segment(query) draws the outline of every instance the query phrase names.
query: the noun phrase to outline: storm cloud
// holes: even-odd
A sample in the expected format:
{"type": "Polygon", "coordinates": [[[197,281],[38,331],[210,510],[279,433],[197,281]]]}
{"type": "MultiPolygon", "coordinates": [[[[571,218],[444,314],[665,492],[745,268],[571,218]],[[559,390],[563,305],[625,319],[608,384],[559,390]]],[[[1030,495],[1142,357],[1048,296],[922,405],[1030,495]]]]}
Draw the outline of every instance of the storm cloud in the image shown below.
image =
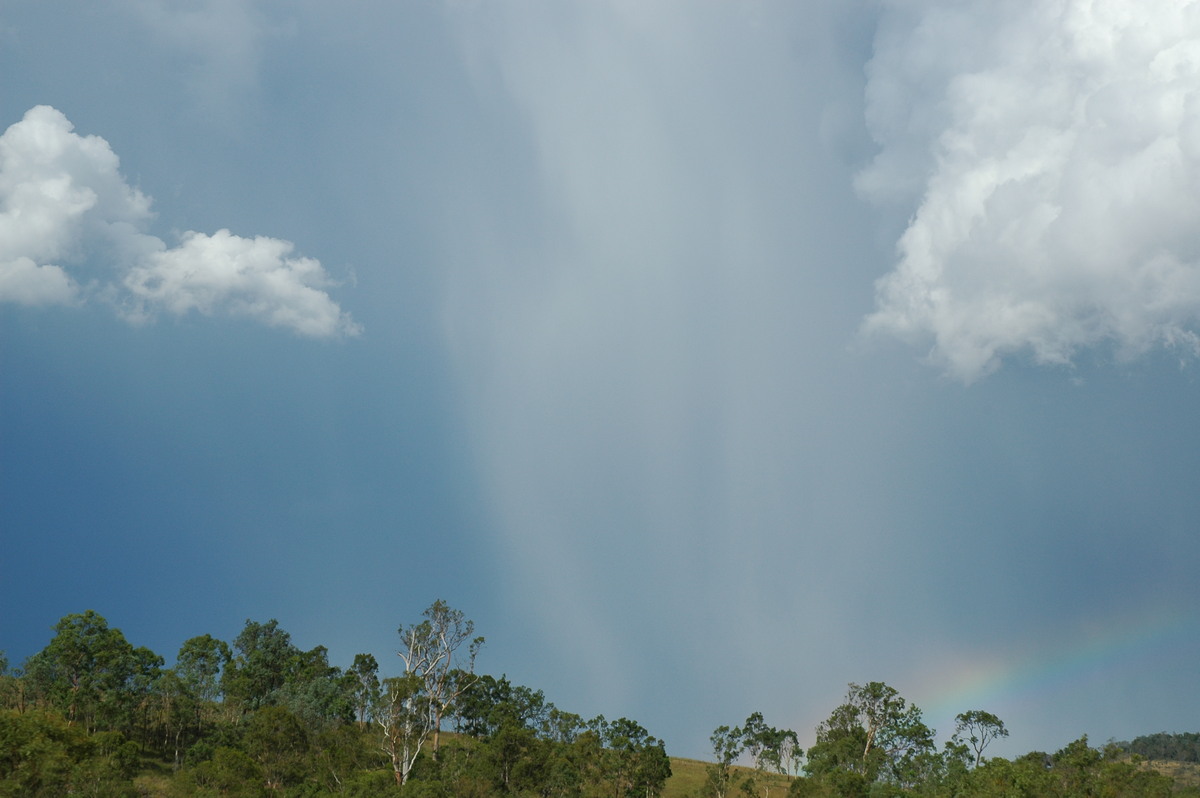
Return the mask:
{"type": "Polygon", "coordinates": [[[931,360],[968,383],[992,371],[1005,359],[1023,354],[1042,364],[1067,365],[1081,349],[1107,344],[1125,358],[1165,346],[1195,357],[1200,347],[1195,331],[1200,309],[1200,13],[1194,2],[1164,2],[1151,14],[1128,2],[1062,0],[1050,3],[887,3],[869,69],[867,118],[882,152],[857,180],[861,193],[879,202],[916,202],[912,221],[897,244],[898,264],[877,286],[877,310],[866,319],[865,330],[931,345],[931,360]]]}

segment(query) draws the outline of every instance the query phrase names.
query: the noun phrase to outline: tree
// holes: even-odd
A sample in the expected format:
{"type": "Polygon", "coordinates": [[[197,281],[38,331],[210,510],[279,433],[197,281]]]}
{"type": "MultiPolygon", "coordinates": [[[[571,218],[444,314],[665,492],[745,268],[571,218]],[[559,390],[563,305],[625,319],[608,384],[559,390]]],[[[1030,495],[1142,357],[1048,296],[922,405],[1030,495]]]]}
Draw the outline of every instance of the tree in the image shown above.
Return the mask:
{"type": "Polygon", "coordinates": [[[177,655],[174,671],[187,695],[192,699],[197,729],[201,731],[216,720],[221,692],[221,678],[232,657],[230,647],[225,642],[206,634],[191,638],[184,642],[177,655]]]}
{"type": "MultiPolygon", "coordinates": [[[[816,731],[816,743],[808,750],[808,758],[804,768],[808,776],[820,778],[832,773],[853,772],[865,777],[870,769],[862,754],[867,745],[867,733],[859,719],[857,709],[848,703],[836,708],[828,719],[819,724],[816,731]]],[[[871,772],[871,781],[875,775],[871,772]]]]}
{"type": "Polygon", "coordinates": [[[302,782],[307,774],[310,757],[308,732],[299,718],[282,706],[270,706],[258,710],[249,717],[243,741],[247,754],[259,765],[268,789],[277,790],[302,782]]]}
{"type": "Polygon", "coordinates": [[[276,703],[276,693],[287,681],[290,667],[298,650],[292,645],[290,635],[279,627],[278,620],[272,619],[264,624],[247,619],[243,630],[233,642],[237,655],[224,666],[221,678],[221,687],[227,699],[231,699],[245,711],[252,711],[276,703]]]}
{"type": "Polygon", "coordinates": [[[791,776],[804,752],[798,745],[798,737],[794,731],[777,729],[766,725],[762,713],[754,712],[748,717],[743,725],[743,737],[746,749],[753,759],[756,770],[768,771],[791,776]]]}
{"type": "Polygon", "coordinates": [[[354,698],[346,680],[340,669],[329,664],[327,649],[323,646],[316,646],[311,651],[295,651],[286,669],[284,683],[276,694],[275,703],[286,707],[313,729],[352,721],[354,715],[354,698]]]}
{"type": "Polygon", "coordinates": [[[378,676],[378,663],[373,655],[360,653],[355,655],[352,666],[345,674],[354,708],[356,719],[360,727],[366,725],[370,709],[377,703],[380,687],[378,676]]]}
{"type": "Polygon", "coordinates": [[[56,634],[44,649],[29,659],[26,669],[26,676],[40,700],[64,713],[69,723],[80,723],[88,731],[100,728],[130,730],[134,725],[134,714],[148,691],[164,661],[146,648],[134,648],[118,629],[110,628],[106,620],[92,609],[83,613],[65,616],[54,627],[56,634]]]}
{"type": "Polygon", "coordinates": [[[740,757],[745,747],[742,730],[736,727],[732,728],[723,725],[716,728],[710,738],[713,748],[714,762],[706,767],[707,780],[706,791],[714,798],[725,798],[737,780],[732,764],[740,757]]]}
{"type": "Polygon", "coordinates": [[[58,712],[0,710],[0,795],[27,798],[56,798],[67,795],[132,796],[133,792],[130,780],[138,765],[137,744],[126,741],[118,731],[88,735],[79,723],[68,723],[58,712]]]}
{"type": "Polygon", "coordinates": [[[1011,761],[998,757],[982,760],[979,766],[966,772],[952,794],[964,796],[1037,796],[1041,798],[1092,798],[1098,796],[1109,798],[1165,798],[1169,796],[1189,793],[1173,791],[1171,778],[1128,759],[1117,746],[1107,746],[1102,750],[1090,748],[1086,736],[1071,743],[1051,756],[1042,752],[1032,752],[1011,761]]]}
{"type": "Polygon", "coordinates": [[[608,741],[609,749],[615,752],[625,790],[622,794],[630,797],[641,796],[648,798],[661,794],[667,780],[672,774],[670,760],[665,751],[665,742],[650,735],[639,723],[621,717],[610,726],[608,741]]]}
{"type": "Polygon", "coordinates": [[[198,764],[190,772],[184,771],[184,779],[192,781],[195,785],[205,790],[201,795],[217,795],[230,798],[263,798],[265,776],[260,766],[244,752],[238,749],[226,746],[220,746],[215,749],[211,758],[198,764]]]}
{"type": "Polygon", "coordinates": [[[197,701],[174,668],[162,671],[154,686],[153,699],[149,708],[147,730],[161,732],[161,750],[170,752],[175,771],[181,766],[183,749],[201,733],[200,714],[197,701]]]}
{"type": "Polygon", "coordinates": [[[4,652],[0,652],[0,709],[14,708],[24,712],[25,706],[25,693],[26,681],[23,677],[25,672],[20,668],[10,669],[8,660],[4,652]]]}
{"type": "Polygon", "coordinates": [[[464,617],[462,611],[453,609],[444,601],[439,599],[424,611],[424,621],[398,629],[403,647],[398,653],[405,665],[405,674],[416,678],[423,695],[422,702],[429,714],[428,722],[433,736],[433,751],[435,759],[440,745],[440,732],[442,720],[455,701],[472,682],[475,657],[484,641],[484,637],[473,637],[474,623],[464,617]],[[455,655],[463,644],[467,644],[466,667],[456,669],[455,655]]]}
{"type": "Polygon", "coordinates": [[[602,715],[587,724],[600,743],[599,750],[592,749],[596,760],[591,771],[595,778],[604,785],[614,798],[650,797],[660,794],[667,778],[671,775],[670,761],[665,752],[664,743],[651,735],[639,723],[624,717],[608,723],[602,715]]]}
{"type": "Polygon", "coordinates": [[[542,690],[535,691],[527,687],[512,684],[504,675],[498,678],[487,675],[460,674],[458,680],[468,685],[460,694],[456,702],[455,713],[456,727],[458,731],[477,737],[490,737],[505,727],[517,727],[541,732],[550,723],[550,712],[555,708],[546,702],[542,690]]]}
{"type": "Polygon", "coordinates": [[[184,642],[178,653],[175,668],[176,673],[196,699],[203,702],[214,703],[220,698],[220,677],[224,668],[228,665],[232,657],[230,647],[225,642],[206,634],[191,638],[184,642]]]}
{"type": "Polygon", "coordinates": [[[851,683],[847,702],[856,708],[867,732],[863,755],[865,765],[873,750],[879,751],[886,777],[903,785],[912,785],[915,781],[914,766],[919,758],[934,751],[933,731],[923,723],[921,710],[915,706],[909,706],[896,690],[881,682],[872,682],[862,686],[851,683]]]}
{"type": "Polygon", "coordinates": [[[1009,733],[1004,724],[996,715],[980,710],[970,710],[956,716],[956,729],[951,739],[951,743],[968,745],[974,754],[974,766],[978,767],[983,761],[983,752],[994,739],[1008,737],[1009,733]]]}
{"type": "Polygon", "coordinates": [[[849,772],[861,777],[867,785],[881,779],[907,787],[922,780],[936,754],[932,731],[923,723],[920,708],[908,705],[895,689],[881,682],[871,682],[864,685],[850,683],[846,702],[818,727],[816,744],[810,749],[806,771],[815,776],[827,776],[849,772]]]}
{"type": "Polygon", "coordinates": [[[407,783],[418,756],[432,728],[429,722],[430,714],[427,695],[423,692],[421,680],[414,674],[410,673],[403,676],[385,679],[382,684],[379,706],[373,714],[382,734],[381,750],[387,755],[398,786],[407,783]]]}
{"type": "MultiPolygon", "coordinates": [[[[777,729],[766,724],[761,712],[754,712],[746,720],[742,728],[742,735],[745,751],[750,754],[756,770],[760,773],[773,772],[789,776],[803,753],[798,744],[798,738],[794,731],[777,729]]],[[[764,795],[769,796],[770,782],[764,779],[765,790],[764,795]]],[[[742,785],[743,789],[754,788],[753,779],[742,785]]]]}
{"type": "Polygon", "coordinates": [[[548,740],[568,745],[575,741],[584,728],[583,718],[578,714],[560,710],[552,704],[548,704],[548,710],[545,714],[544,721],[544,734],[548,740]]]}

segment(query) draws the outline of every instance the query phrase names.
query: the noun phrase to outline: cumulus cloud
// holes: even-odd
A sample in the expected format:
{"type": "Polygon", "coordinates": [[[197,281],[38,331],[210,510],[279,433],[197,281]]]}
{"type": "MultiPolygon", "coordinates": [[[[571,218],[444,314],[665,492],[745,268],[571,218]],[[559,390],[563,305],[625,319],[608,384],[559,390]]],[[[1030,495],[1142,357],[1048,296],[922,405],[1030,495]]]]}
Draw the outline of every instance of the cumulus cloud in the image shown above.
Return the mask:
{"type": "Polygon", "coordinates": [[[211,236],[195,232],[185,233],[175,248],[142,231],[152,217],[149,198],[127,184],[119,171],[119,160],[102,137],[76,135],[69,120],[55,108],[38,105],[0,136],[0,301],[31,305],[79,303],[100,295],[117,296],[128,319],[145,322],[161,311],[181,315],[191,312],[242,316],[317,338],[356,334],[360,329],[323,290],[334,285],[316,259],[291,256],[292,243],[267,237],[244,238],[222,230],[211,236]]]}
{"type": "Polygon", "coordinates": [[[865,321],[865,330],[932,344],[931,359],[968,383],[995,369],[1004,357],[1025,353],[1041,364],[1068,364],[1082,348],[1108,343],[1128,357],[1158,346],[1180,347],[1200,355],[1200,274],[1200,5],[1181,0],[1146,5],[1123,0],[1071,0],[1026,4],[939,2],[916,4],[894,0],[886,9],[868,71],[867,120],[881,149],[875,161],[857,177],[859,191],[874,200],[911,202],[917,208],[898,243],[898,264],[877,285],[877,308],[865,321]]]}
{"type": "Polygon", "coordinates": [[[57,262],[81,259],[84,237],[111,238],[114,233],[149,217],[149,200],[126,184],[119,175],[117,158],[102,138],[75,136],[67,119],[53,108],[42,106],[31,109],[20,122],[10,127],[0,138],[0,300],[33,305],[74,302],[80,292],[77,283],[57,262]]]}
{"type": "Polygon", "coordinates": [[[290,242],[265,237],[243,238],[223,229],[211,236],[194,232],[185,234],[179,247],[155,253],[125,276],[124,284],[139,301],[137,315],[141,315],[146,307],[161,307],[180,316],[193,309],[208,315],[223,306],[232,314],[252,317],[274,326],[289,327],[302,334],[321,337],[339,332],[354,332],[358,330],[321,289],[331,284],[317,260],[288,257],[293,247],[290,242]]]}

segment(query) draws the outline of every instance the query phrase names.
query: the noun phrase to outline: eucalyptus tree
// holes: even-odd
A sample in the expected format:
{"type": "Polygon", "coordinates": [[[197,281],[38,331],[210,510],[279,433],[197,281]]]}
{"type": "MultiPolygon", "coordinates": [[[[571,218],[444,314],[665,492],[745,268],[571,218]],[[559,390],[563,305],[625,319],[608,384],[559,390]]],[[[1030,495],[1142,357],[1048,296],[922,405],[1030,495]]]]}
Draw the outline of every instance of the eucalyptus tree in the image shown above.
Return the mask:
{"type": "Polygon", "coordinates": [[[283,706],[268,706],[260,709],[250,715],[246,724],[243,742],[246,752],[260,767],[268,790],[277,791],[302,783],[308,773],[311,756],[309,732],[302,720],[283,706]]]}
{"type": "Polygon", "coordinates": [[[705,792],[715,798],[725,798],[737,782],[737,774],[732,767],[746,749],[742,728],[723,725],[716,728],[710,737],[713,748],[713,762],[706,767],[706,781],[705,792]]]}
{"type": "Polygon", "coordinates": [[[422,703],[428,714],[428,721],[433,740],[433,756],[437,758],[442,720],[455,702],[474,681],[474,664],[476,656],[484,641],[482,636],[474,637],[474,622],[465,618],[462,611],[451,608],[445,601],[439,599],[426,609],[421,622],[398,628],[402,647],[397,653],[404,663],[406,676],[415,679],[418,684],[422,703]],[[464,656],[458,651],[466,644],[465,663],[460,663],[464,656]]]}
{"type": "Polygon", "coordinates": [[[649,798],[660,794],[671,773],[670,761],[663,742],[649,734],[639,723],[626,718],[620,718],[602,727],[602,739],[604,744],[603,771],[616,796],[645,796],[649,798]]]}
{"type": "Polygon", "coordinates": [[[505,727],[525,728],[539,733],[547,728],[550,721],[550,712],[555,708],[546,701],[542,691],[514,684],[505,676],[462,674],[457,679],[467,685],[457,699],[454,714],[457,730],[476,737],[485,738],[492,736],[505,727]]]}
{"type": "Polygon", "coordinates": [[[292,643],[289,634],[280,627],[276,618],[264,624],[247,619],[243,629],[234,641],[235,654],[222,670],[220,684],[226,699],[240,706],[243,711],[252,711],[275,703],[276,693],[287,681],[290,667],[298,650],[292,643]]]}
{"type": "Polygon", "coordinates": [[[132,730],[136,724],[136,714],[149,692],[163,663],[163,659],[145,647],[133,648],[118,628],[110,628],[106,620],[92,609],[83,613],[64,616],[54,627],[55,635],[47,646],[27,661],[25,679],[29,682],[38,700],[62,712],[69,723],[80,723],[86,730],[107,729],[132,730]]]}
{"type": "Polygon", "coordinates": [[[352,703],[356,720],[360,727],[366,725],[371,708],[378,702],[380,683],[378,676],[378,662],[372,654],[360,653],[355,655],[352,666],[346,672],[344,677],[352,703]]]}
{"type": "Polygon", "coordinates": [[[756,773],[743,776],[741,790],[749,795],[755,795],[761,785],[764,798],[769,798],[773,779],[759,777],[768,773],[773,773],[791,776],[803,754],[794,731],[775,728],[767,725],[761,712],[753,712],[746,720],[740,730],[740,739],[744,753],[750,755],[756,773]]]}
{"type": "Polygon", "coordinates": [[[784,775],[792,775],[803,755],[803,750],[799,747],[797,735],[793,730],[779,729],[767,725],[761,712],[754,712],[746,720],[741,729],[746,752],[752,757],[756,769],[762,771],[768,770],[784,775]]]}
{"type": "Polygon", "coordinates": [[[340,668],[330,665],[327,650],[324,646],[317,646],[308,651],[296,651],[293,655],[287,669],[284,683],[277,693],[275,704],[286,707],[313,729],[352,722],[355,712],[353,691],[340,668]]]}
{"type": "Polygon", "coordinates": [[[1009,737],[1009,732],[1000,718],[993,714],[980,710],[970,710],[956,716],[956,728],[951,740],[951,744],[959,744],[968,746],[974,754],[974,766],[978,767],[983,761],[983,752],[993,740],[1009,737]]]}
{"type": "Polygon", "coordinates": [[[406,785],[416,761],[431,731],[429,704],[420,679],[415,674],[409,673],[402,676],[383,680],[377,706],[372,714],[381,733],[380,749],[387,757],[398,785],[406,785]]]}
{"type": "Polygon", "coordinates": [[[232,658],[231,649],[227,643],[208,634],[187,639],[178,651],[174,671],[187,694],[192,698],[197,727],[201,730],[216,721],[219,709],[219,702],[222,696],[221,677],[232,658]]]}
{"type": "Polygon", "coordinates": [[[840,706],[818,727],[816,743],[810,748],[805,769],[810,775],[847,780],[841,774],[851,774],[866,784],[881,780],[909,787],[924,778],[937,756],[932,731],[923,721],[920,709],[907,703],[895,689],[881,682],[871,682],[864,685],[850,684],[845,703],[840,706]]]}

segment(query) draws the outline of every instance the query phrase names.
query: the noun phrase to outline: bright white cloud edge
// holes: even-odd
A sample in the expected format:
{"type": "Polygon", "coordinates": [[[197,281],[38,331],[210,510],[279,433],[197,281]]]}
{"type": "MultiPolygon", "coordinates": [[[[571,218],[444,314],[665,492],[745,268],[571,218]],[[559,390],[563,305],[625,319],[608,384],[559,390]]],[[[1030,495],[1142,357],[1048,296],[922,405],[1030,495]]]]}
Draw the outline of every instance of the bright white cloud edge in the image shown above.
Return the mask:
{"type": "Polygon", "coordinates": [[[1178,0],[1156,4],[1153,12],[1127,0],[1062,0],[1039,4],[993,4],[982,2],[889,3],[868,71],[868,121],[882,152],[857,179],[863,195],[881,201],[920,196],[916,211],[897,246],[899,261],[877,284],[877,308],[864,322],[865,332],[932,344],[930,359],[966,383],[984,376],[1012,355],[1028,355],[1042,364],[1069,364],[1083,348],[1110,344],[1119,356],[1133,357],[1160,345],[1200,355],[1200,340],[1194,332],[1200,309],[1200,7],[1178,0]]]}
{"type": "Polygon", "coordinates": [[[292,256],[293,243],[263,236],[244,238],[224,229],[210,235],[189,230],[174,248],[143,231],[152,216],[149,198],[127,184],[119,171],[119,161],[105,140],[97,136],[79,136],[65,115],[50,106],[36,106],[0,136],[0,301],[33,306],[76,304],[105,298],[114,302],[125,319],[143,324],[163,312],[181,316],[191,312],[242,317],[317,339],[358,335],[362,330],[324,290],[335,285],[316,259],[292,256]],[[106,262],[116,273],[110,276],[97,267],[106,262]]]}

